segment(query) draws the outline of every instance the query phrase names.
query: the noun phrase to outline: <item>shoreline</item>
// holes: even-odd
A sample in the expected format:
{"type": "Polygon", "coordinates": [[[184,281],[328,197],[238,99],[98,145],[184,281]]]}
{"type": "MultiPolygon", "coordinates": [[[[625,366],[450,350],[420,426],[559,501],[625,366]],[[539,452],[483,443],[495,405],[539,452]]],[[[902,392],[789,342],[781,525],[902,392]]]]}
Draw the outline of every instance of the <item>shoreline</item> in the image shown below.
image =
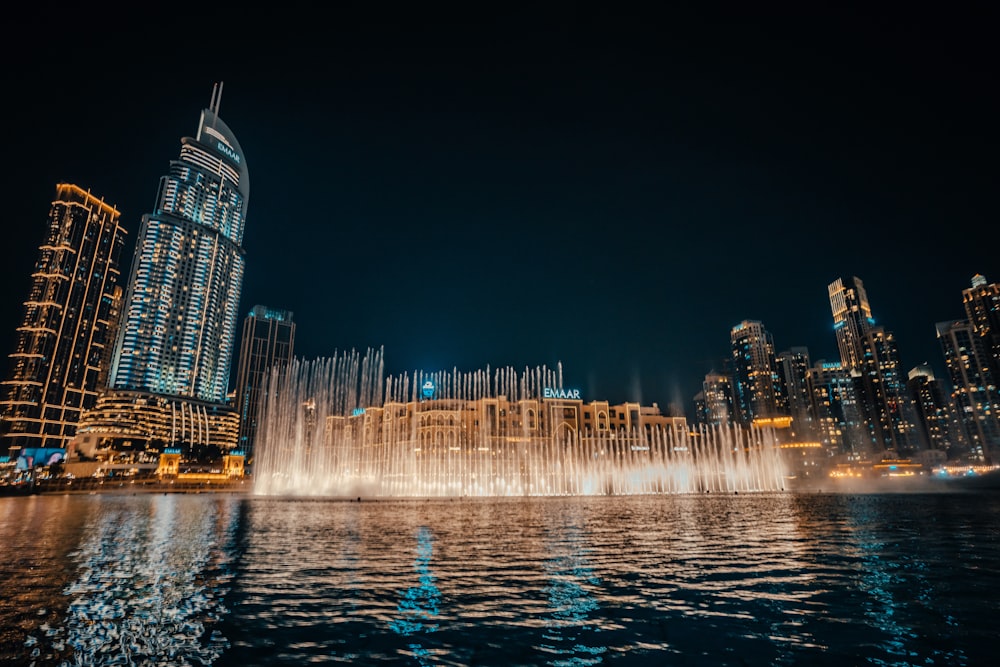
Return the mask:
{"type": "MultiPolygon", "coordinates": [[[[34,485],[0,485],[0,497],[20,497],[42,495],[130,495],[159,493],[252,495],[254,480],[246,477],[232,480],[195,480],[146,478],[138,479],[79,478],[37,481],[34,485]]],[[[831,478],[791,481],[781,492],[813,494],[928,493],[975,491],[1000,491],[1000,470],[988,474],[965,477],[939,478],[922,476],[909,478],[831,478]]]]}
{"type": "Polygon", "coordinates": [[[109,480],[79,479],[69,480],[61,479],[54,482],[46,481],[36,482],[34,487],[20,486],[0,486],[0,497],[12,497],[42,495],[126,495],[154,493],[182,493],[187,494],[216,493],[242,494],[251,492],[253,488],[253,480],[247,479],[220,482],[216,481],[153,480],[109,480]]]}

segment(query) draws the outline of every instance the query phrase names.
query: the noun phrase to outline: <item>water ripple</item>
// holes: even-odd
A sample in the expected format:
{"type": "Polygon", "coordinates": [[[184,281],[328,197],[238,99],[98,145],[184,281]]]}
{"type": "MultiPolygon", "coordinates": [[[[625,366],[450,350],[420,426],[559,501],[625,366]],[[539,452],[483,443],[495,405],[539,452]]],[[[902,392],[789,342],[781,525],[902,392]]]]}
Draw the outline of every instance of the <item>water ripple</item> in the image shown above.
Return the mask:
{"type": "MultiPolygon", "coordinates": [[[[61,558],[71,565],[45,589],[37,578],[15,596],[25,608],[21,617],[0,602],[0,613],[15,623],[18,656],[39,664],[173,664],[254,665],[323,663],[433,665],[549,665],[555,667],[614,664],[767,665],[988,665],[995,641],[992,601],[1000,588],[1000,497],[982,496],[973,508],[965,496],[740,495],[349,502],[306,499],[179,497],[70,499],[45,510],[81,517],[69,526],[37,517],[50,531],[51,547],[40,544],[35,559],[19,556],[18,566],[52,566],[61,558]]],[[[10,522],[0,522],[0,537],[28,544],[10,522]]]]}

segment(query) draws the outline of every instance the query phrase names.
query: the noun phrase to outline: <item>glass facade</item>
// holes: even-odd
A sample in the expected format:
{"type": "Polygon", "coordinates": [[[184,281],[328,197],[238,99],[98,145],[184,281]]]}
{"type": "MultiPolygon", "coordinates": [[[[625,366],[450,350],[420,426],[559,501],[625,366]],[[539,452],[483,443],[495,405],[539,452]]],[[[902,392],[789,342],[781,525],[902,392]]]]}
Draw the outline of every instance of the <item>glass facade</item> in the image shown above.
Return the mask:
{"type": "Polygon", "coordinates": [[[111,388],[118,390],[142,391],[218,403],[226,401],[245,259],[242,241],[249,191],[248,173],[242,150],[233,134],[212,109],[204,109],[195,138],[183,137],[180,157],[170,162],[169,171],[161,180],[155,210],[143,217],[123,309],[123,320],[112,368],[111,388]]]}
{"type": "Polygon", "coordinates": [[[744,320],[730,331],[733,374],[733,394],[739,422],[747,426],[755,419],[787,415],[787,403],[778,370],[772,336],[758,320],[744,320]]]}
{"type": "Polygon", "coordinates": [[[863,362],[862,342],[874,325],[871,309],[863,283],[858,277],[852,277],[847,286],[840,277],[828,286],[828,290],[834,322],[834,329],[842,363],[846,370],[853,370],[859,368],[863,362]]]}
{"type": "Polygon", "coordinates": [[[244,321],[236,385],[236,406],[240,413],[240,426],[238,447],[246,453],[247,459],[252,457],[260,397],[266,389],[265,384],[273,370],[285,368],[291,362],[294,352],[295,325],[292,312],[272,309],[256,304],[244,321]]]}
{"type": "Polygon", "coordinates": [[[82,418],[73,444],[83,457],[113,456],[115,451],[157,452],[165,447],[180,448],[185,454],[199,459],[235,448],[240,416],[228,401],[228,387],[245,261],[242,243],[249,193],[247,164],[240,143],[218,115],[218,98],[214,92],[211,105],[202,111],[195,136],[182,138],[179,158],[170,161],[167,174],[161,177],[154,210],[142,217],[126,293],[121,300],[121,323],[112,360],[108,390],[82,418]]]}

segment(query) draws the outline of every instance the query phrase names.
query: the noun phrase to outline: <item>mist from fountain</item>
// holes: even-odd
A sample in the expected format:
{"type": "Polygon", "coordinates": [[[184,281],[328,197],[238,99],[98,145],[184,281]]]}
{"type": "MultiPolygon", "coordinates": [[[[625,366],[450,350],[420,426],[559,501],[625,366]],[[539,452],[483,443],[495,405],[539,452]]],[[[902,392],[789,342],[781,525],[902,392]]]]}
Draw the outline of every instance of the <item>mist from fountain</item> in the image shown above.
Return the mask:
{"type": "Polygon", "coordinates": [[[561,419],[572,403],[541,398],[547,388],[563,390],[562,367],[517,370],[509,367],[490,370],[421,372],[384,378],[383,350],[368,350],[364,357],[353,351],[312,361],[295,359],[283,372],[270,373],[260,406],[252,467],[255,494],[274,496],[379,497],[464,497],[653,494],[774,491],[784,489],[785,470],[772,431],[706,427],[693,432],[655,425],[626,432],[612,428],[582,433],[575,418],[561,419]]]}

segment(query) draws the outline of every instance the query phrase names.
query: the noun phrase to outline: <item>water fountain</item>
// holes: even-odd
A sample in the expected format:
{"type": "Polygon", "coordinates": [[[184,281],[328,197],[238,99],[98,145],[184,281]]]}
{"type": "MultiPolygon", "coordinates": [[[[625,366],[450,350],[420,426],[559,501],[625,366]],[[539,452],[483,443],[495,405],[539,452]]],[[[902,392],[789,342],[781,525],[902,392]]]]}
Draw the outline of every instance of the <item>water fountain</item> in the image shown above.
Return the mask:
{"type": "Polygon", "coordinates": [[[691,433],[683,420],[672,420],[646,411],[627,429],[616,427],[614,407],[604,402],[584,403],[575,391],[564,387],[561,367],[516,370],[509,368],[421,372],[384,378],[383,350],[368,350],[364,356],[352,351],[312,361],[294,360],[286,370],[270,374],[260,407],[253,461],[254,493],[260,495],[351,497],[426,497],[587,495],[772,491],[784,488],[784,469],[772,431],[706,427],[691,433]]]}

